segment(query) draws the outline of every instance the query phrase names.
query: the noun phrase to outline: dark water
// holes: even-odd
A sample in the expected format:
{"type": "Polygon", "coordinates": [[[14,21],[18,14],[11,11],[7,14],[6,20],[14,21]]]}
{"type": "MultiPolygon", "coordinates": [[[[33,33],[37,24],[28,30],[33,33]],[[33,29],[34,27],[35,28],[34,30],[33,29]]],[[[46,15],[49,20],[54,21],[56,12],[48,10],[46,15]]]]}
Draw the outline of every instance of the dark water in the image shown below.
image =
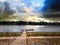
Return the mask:
{"type": "Polygon", "coordinates": [[[19,25],[21,26],[17,25],[0,25],[0,32],[20,32],[24,29],[35,29],[31,32],[60,32],[60,26],[48,26],[40,25],[42,26],[34,25],[19,25]]]}

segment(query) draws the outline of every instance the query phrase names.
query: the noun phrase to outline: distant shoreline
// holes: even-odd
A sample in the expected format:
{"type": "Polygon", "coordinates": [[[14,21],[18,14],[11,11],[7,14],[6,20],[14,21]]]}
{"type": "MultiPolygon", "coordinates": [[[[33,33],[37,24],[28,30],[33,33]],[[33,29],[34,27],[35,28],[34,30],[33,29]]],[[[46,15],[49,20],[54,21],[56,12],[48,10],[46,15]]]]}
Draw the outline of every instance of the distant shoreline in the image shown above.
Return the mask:
{"type": "Polygon", "coordinates": [[[13,22],[15,21],[9,22],[11,21],[0,21],[0,25],[57,25],[55,26],[60,25],[60,22],[48,22],[50,23],[46,22],[31,22],[19,21],[13,22]]]}

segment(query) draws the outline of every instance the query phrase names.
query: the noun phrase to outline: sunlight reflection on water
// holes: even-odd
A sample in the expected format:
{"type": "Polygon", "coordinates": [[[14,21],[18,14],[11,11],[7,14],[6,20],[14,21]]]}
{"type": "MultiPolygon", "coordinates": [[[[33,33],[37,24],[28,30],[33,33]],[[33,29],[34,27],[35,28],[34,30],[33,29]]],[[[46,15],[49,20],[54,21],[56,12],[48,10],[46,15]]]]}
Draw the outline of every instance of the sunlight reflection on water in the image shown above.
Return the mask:
{"type": "MultiPolygon", "coordinates": [[[[32,33],[33,32],[60,32],[60,26],[46,26],[40,25],[42,26],[36,25],[0,25],[0,32],[20,32],[24,29],[33,29],[32,33]]],[[[29,32],[30,32],[30,31],[29,30],[29,32]]]]}

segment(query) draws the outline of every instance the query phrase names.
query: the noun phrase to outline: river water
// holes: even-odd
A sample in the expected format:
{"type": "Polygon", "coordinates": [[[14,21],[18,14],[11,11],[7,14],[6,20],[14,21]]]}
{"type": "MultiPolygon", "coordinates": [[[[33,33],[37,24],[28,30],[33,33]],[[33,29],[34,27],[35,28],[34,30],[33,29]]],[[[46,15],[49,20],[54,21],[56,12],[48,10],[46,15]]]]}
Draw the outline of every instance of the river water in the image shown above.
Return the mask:
{"type": "Polygon", "coordinates": [[[20,32],[24,29],[33,29],[33,31],[28,30],[30,31],[28,32],[60,32],[60,26],[52,26],[40,25],[0,25],[0,32],[20,32]]]}

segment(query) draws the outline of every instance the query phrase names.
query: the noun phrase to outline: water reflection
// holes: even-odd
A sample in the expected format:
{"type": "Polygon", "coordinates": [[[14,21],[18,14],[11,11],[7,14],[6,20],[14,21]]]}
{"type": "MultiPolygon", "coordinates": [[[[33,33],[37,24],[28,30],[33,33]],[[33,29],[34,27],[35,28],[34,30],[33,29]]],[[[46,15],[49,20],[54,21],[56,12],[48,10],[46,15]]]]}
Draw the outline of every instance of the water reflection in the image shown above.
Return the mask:
{"type": "Polygon", "coordinates": [[[36,25],[0,25],[0,32],[20,32],[24,29],[33,29],[32,33],[33,32],[60,32],[60,26],[46,26],[40,25],[42,26],[36,25]]]}

